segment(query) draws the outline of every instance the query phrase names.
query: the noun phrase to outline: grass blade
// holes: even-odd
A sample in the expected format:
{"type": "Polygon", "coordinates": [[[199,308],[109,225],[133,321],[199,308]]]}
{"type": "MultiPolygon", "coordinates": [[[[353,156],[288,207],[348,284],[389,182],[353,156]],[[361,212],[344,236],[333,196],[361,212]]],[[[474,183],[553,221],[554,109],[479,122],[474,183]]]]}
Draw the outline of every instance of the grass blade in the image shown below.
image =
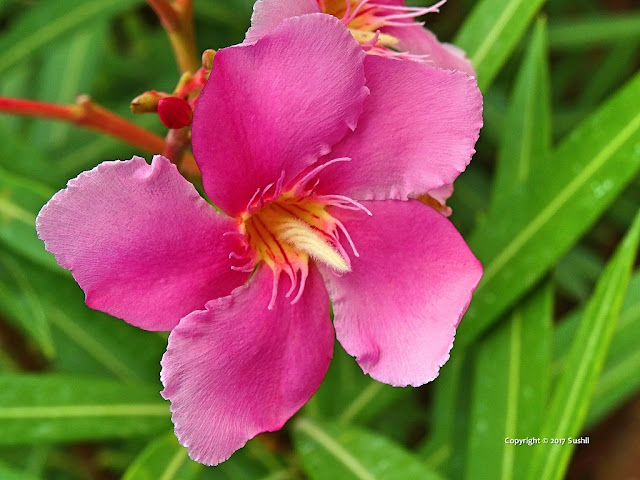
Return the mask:
{"type": "Polygon", "coordinates": [[[640,167],[640,113],[635,104],[640,95],[640,74],[638,74],[600,109],[576,129],[551,156],[552,173],[546,167],[533,170],[529,181],[537,185],[536,189],[514,193],[509,202],[511,208],[489,217],[476,231],[468,243],[485,266],[484,275],[459,330],[456,341],[458,347],[470,344],[512,304],[539,280],[552,265],[563,255],[610,204],[616,196],[632,179],[640,167]]]}
{"type": "MultiPolygon", "coordinates": [[[[598,376],[600,373],[613,336],[621,307],[629,282],[640,239],[640,213],[638,213],[625,238],[608,264],[596,287],[595,291],[587,306],[562,374],[553,393],[540,433],[540,438],[575,438],[580,432],[586,417],[598,376]]],[[[562,479],[568,465],[574,444],[544,444],[535,447],[528,478],[533,480],[562,479]]]]}
{"type": "Polygon", "coordinates": [[[318,423],[304,418],[295,422],[294,437],[296,447],[307,472],[312,480],[333,480],[337,478],[344,480],[400,480],[413,479],[436,480],[441,479],[438,475],[430,471],[416,458],[400,446],[395,444],[383,436],[353,426],[327,423],[318,423]]]}
{"type": "Polygon", "coordinates": [[[596,44],[609,43],[615,43],[621,41],[637,40],[640,36],[640,12],[635,11],[616,15],[611,14],[588,18],[580,17],[572,19],[566,19],[550,22],[549,29],[549,41],[552,49],[561,49],[582,48],[596,44]]]}
{"type": "Polygon", "coordinates": [[[515,472],[523,472],[529,452],[526,448],[507,444],[502,440],[506,438],[525,438],[537,430],[542,420],[550,385],[550,351],[552,326],[552,288],[547,284],[532,293],[510,316],[509,321],[481,344],[476,359],[472,394],[471,429],[469,439],[469,456],[466,473],[468,479],[489,478],[500,480],[509,480],[516,477],[515,472]]]}
{"type": "Polygon", "coordinates": [[[121,12],[129,10],[143,3],[143,0],[93,0],[89,2],[82,0],[58,0],[54,2],[42,2],[25,12],[0,39],[0,72],[4,72],[13,66],[26,61],[27,58],[53,42],[60,39],[84,25],[90,24],[98,19],[103,20],[121,12]]]}
{"type": "Polygon", "coordinates": [[[497,169],[492,186],[492,199],[490,209],[493,213],[498,213],[507,208],[510,196],[523,186],[531,188],[532,184],[527,181],[532,169],[548,165],[548,160],[551,149],[551,112],[549,75],[547,65],[546,19],[540,18],[537,22],[531,40],[519,71],[502,130],[497,169]]]}
{"type": "Polygon", "coordinates": [[[33,444],[147,436],[168,430],[170,425],[168,403],[162,400],[156,387],[126,385],[116,382],[87,377],[55,375],[8,375],[0,375],[0,430],[3,434],[0,438],[0,444],[9,445],[33,444]]]}
{"type": "Polygon", "coordinates": [[[491,85],[492,81],[520,41],[533,17],[545,0],[483,0],[477,4],[461,28],[454,41],[455,44],[465,50],[477,71],[479,87],[484,91],[491,85]]]}
{"type": "Polygon", "coordinates": [[[204,466],[189,459],[187,450],[179,444],[173,430],[151,442],[140,454],[124,473],[122,480],[192,480],[197,478],[204,466]]]}
{"type": "MultiPolygon", "coordinates": [[[[640,316],[640,273],[636,273],[632,277],[628,287],[614,335],[603,369],[595,389],[593,399],[585,424],[592,425],[626,400],[640,389],[640,378],[637,374],[640,369],[640,316]]],[[[557,375],[561,373],[568,356],[572,339],[574,338],[579,327],[584,312],[582,309],[569,315],[556,329],[554,347],[555,353],[552,372],[557,375]]]]}

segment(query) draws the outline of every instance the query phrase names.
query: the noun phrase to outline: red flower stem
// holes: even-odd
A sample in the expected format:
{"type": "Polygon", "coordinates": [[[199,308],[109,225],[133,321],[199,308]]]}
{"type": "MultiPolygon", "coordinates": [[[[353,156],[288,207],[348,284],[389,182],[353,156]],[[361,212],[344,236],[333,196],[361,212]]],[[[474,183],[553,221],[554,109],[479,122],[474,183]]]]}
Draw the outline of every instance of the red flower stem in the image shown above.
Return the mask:
{"type": "MultiPolygon", "coordinates": [[[[80,96],[75,105],[62,105],[23,99],[4,97],[0,97],[0,113],[6,113],[18,115],[52,119],[65,121],[85,128],[109,135],[151,153],[162,153],[166,147],[166,142],[162,137],[147,130],[92,102],[88,96],[80,96]]],[[[191,179],[199,178],[199,172],[191,153],[186,153],[176,162],[184,175],[191,179]]]]}
{"type": "Polygon", "coordinates": [[[200,66],[200,60],[196,52],[195,39],[193,24],[193,15],[192,0],[176,0],[172,2],[169,0],[146,0],[159,18],[168,35],[179,68],[181,73],[188,72],[195,73],[200,66]]]}

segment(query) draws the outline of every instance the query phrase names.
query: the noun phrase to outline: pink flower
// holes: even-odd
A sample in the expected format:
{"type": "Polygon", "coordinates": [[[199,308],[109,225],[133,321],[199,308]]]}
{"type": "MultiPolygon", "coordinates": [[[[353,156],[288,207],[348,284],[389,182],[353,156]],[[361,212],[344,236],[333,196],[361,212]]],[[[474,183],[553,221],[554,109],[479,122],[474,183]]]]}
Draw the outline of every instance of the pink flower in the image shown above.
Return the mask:
{"type": "Polygon", "coordinates": [[[416,18],[425,14],[437,12],[447,0],[442,0],[430,7],[407,7],[404,0],[258,0],[254,5],[251,28],[247,32],[246,41],[251,42],[260,38],[276,26],[285,18],[306,14],[322,12],[339,18],[368,53],[396,58],[403,58],[415,60],[446,69],[462,71],[475,76],[474,69],[462,50],[453,45],[439,42],[433,33],[422,27],[424,22],[416,22],[416,18]]]}
{"type": "Polygon", "coordinates": [[[417,195],[450,184],[470,161],[481,124],[481,96],[472,76],[416,63],[366,55],[338,19],[316,13],[288,19],[255,44],[219,50],[212,73],[200,97],[193,120],[193,146],[207,194],[226,214],[210,206],[164,157],[156,156],[150,166],[138,156],[126,162],[106,162],[74,179],[43,208],[37,220],[38,233],[63,267],[70,269],[86,295],[87,304],[147,330],[171,330],[167,351],[162,360],[163,396],[170,400],[176,434],[194,460],[217,465],[259,432],[278,430],[310,398],[322,381],[332,357],[334,330],[330,320],[329,297],[333,302],[335,333],[343,346],[374,379],[394,385],[421,385],[436,377],[440,366],[448,359],[456,327],[481,276],[481,266],[448,219],[408,195],[417,195]]]}

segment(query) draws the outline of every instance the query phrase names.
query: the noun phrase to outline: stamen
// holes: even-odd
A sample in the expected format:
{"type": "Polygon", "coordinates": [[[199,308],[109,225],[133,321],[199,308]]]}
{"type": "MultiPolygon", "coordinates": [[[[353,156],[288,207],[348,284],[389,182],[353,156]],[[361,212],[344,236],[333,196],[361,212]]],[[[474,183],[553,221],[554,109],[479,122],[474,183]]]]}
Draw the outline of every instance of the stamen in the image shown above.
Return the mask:
{"type": "Polygon", "coordinates": [[[274,198],[278,198],[282,193],[284,179],[285,175],[285,171],[283,169],[279,178],[276,183],[276,188],[274,194],[274,198]]]}
{"type": "MultiPolygon", "coordinates": [[[[346,25],[347,25],[356,18],[363,8],[363,7],[369,3],[369,0],[362,0],[347,19],[345,21],[344,16],[342,22],[346,25]]],[[[375,7],[372,4],[371,7],[375,7]]]]}
{"type": "Polygon", "coordinates": [[[344,25],[347,25],[351,20],[350,21],[351,5],[351,1],[349,0],[345,0],[345,4],[346,4],[345,8],[345,13],[342,18],[341,20],[344,25]]]}
{"type": "Polygon", "coordinates": [[[267,307],[269,311],[270,310],[273,310],[277,296],[279,280],[280,273],[279,271],[275,272],[274,270],[273,281],[272,294],[271,299],[267,307]]]}
{"type": "Polygon", "coordinates": [[[363,50],[368,51],[374,47],[377,43],[380,36],[380,31],[376,30],[373,37],[367,42],[363,44],[362,45],[363,50]]]}
{"type": "Polygon", "coordinates": [[[370,216],[373,214],[365,207],[360,203],[346,196],[338,195],[325,195],[317,197],[322,200],[326,200],[325,204],[332,206],[349,210],[361,210],[365,212],[370,216]],[[354,207],[352,207],[343,204],[346,203],[354,207]]]}
{"type": "Polygon", "coordinates": [[[335,220],[336,224],[343,233],[345,236],[350,245],[355,256],[358,257],[360,256],[351,237],[348,232],[346,228],[342,223],[342,222],[336,219],[335,220]]]}
{"type": "Polygon", "coordinates": [[[296,296],[291,302],[292,305],[298,302],[298,301],[301,297],[305,287],[307,278],[308,276],[308,267],[305,263],[301,268],[300,271],[301,275],[298,292],[296,296]]]}
{"type": "Polygon", "coordinates": [[[254,259],[250,259],[250,261],[244,265],[237,267],[239,266],[230,266],[231,270],[242,272],[252,272],[255,266],[255,261],[254,259]]]}
{"type": "Polygon", "coordinates": [[[270,183],[270,184],[266,186],[259,198],[258,202],[257,202],[259,207],[265,206],[264,205],[265,202],[264,199],[267,192],[274,184],[275,183],[270,183]]]}
{"type": "Polygon", "coordinates": [[[351,157],[340,157],[326,162],[319,165],[315,167],[301,178],[301,179],[295,182],[298,187],[303,188],[306,183],[312,178],[327,167],[333,164],[341,162],[346,162],[351,161],[351,157]]]}
{"type": "Polygon", "coordinates": [[[289,277],[291,282],[291,286],[289,290],[285,295],[285,298],[289,298],[297,285],[297,276],[295,271],[291,265],[288,266],[290,267],[288,271],[286,271],[289,277]]]}
{"type": "Polygon", "coordinates": [[[251,212],[255,210],[256,209],[252,206],[253,204],[255,199],[259,193],[261,189],[259,188],[258,188],[249,201],[247,205],[245,210],[248,212],[251,212]]]}

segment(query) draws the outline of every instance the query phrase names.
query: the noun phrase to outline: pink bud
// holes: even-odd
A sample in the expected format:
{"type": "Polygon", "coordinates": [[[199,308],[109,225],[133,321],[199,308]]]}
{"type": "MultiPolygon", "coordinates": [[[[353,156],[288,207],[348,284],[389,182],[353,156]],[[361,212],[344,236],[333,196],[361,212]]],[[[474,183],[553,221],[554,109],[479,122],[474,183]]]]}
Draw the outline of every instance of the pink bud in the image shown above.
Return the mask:
{"type": "Polygon", "coordinates": [[[158,103],[157,108],[157,112],[163,124],[170,129],[178,129],[191,124],[193,112],[191,107],[187,101],[181,98],[175,97],[167,97],[161,99],[158,103]]]}

